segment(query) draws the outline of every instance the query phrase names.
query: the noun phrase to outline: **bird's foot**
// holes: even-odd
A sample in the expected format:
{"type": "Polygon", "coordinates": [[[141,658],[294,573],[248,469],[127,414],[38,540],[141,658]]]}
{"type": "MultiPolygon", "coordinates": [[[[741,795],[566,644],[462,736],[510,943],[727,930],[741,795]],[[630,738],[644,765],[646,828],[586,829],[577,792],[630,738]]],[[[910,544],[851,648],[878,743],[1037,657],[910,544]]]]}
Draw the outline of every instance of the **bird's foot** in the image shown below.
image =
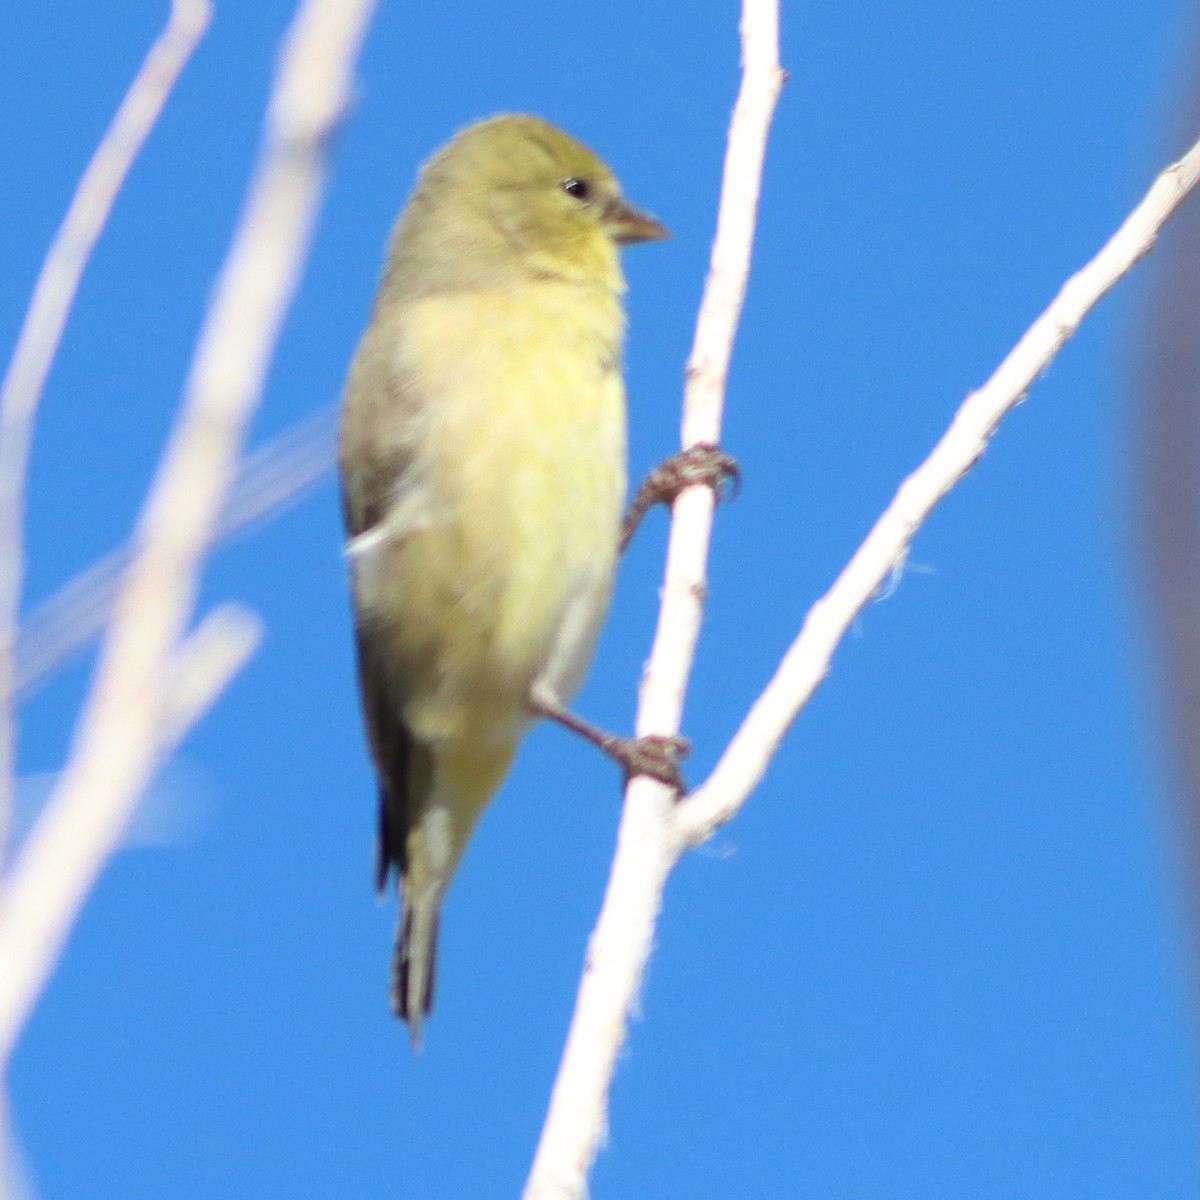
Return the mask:
{"type": "Polygon", "coordinates": [[[680,764],[690,751],[690,740],[680,735],[667,736],[648,735],[638,738],[626,738],[608,734],[608,744],[602,747],[622,768],[627,779],[639,776],[647,776],[670,787],[680,798],[687,792],[680,768],[680,764]]]}
{"type": "Polygon", "coordinates": [[[535,712],[552,720],[582,737],[617,762],[627,779],[643,774],[668,786],[680,797],[687,792],[680,770],[680,764],[690,750],[690,742],[683,736],[646,735],[640,738],[624,737],[608,732],[571,712],[555,698],[537,693],[529,702],[535,712]]]}
{"type": "Polygon", "coordinates": [[[658,503],[671,505],[681,492],[690,487],[699,485],[711,487],[719,498],[727,481],[732,483],[731,497],[736,495],[740,487],[741,476],[737,461],[712,443],[698,443],[666,459],[650,472],[638,487],[624,519],[619,550],[624,551],[648,510],[658,503]]]}

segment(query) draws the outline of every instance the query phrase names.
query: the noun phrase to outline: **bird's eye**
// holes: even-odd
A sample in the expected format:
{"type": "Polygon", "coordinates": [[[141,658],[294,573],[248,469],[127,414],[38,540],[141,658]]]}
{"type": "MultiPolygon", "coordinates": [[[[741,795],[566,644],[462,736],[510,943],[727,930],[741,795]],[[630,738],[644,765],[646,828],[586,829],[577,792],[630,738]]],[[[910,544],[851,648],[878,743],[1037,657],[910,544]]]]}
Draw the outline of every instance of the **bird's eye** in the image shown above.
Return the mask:
{"type": "Polygon", "coordinates": [[[582,179],[571,177],[561,183],[562,190],[571,197],[581,203],[585,204],[591,199],[591,187],[589,183],[582,179]]]}

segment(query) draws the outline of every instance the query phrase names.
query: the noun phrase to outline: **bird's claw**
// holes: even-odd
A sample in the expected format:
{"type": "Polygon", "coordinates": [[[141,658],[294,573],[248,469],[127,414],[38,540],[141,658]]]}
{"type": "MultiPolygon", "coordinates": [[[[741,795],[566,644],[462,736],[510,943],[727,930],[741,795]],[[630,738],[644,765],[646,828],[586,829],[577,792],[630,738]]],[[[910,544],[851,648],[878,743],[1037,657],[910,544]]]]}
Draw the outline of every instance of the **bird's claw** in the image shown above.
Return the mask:
{"type": "Polygon", "coordinates": [[[620,548],[624,550],[648,510],[658,503],[670,505],[686,489],[693,486],[710,486],[720,499],[726,482],[732,483],[730,498],[736,497],[741,487],[741,473],[736,459],[711,443],[698,443],[666,459],[651,471],[640,484],[630,505],[623,524],[620,548]]]}
{"type": "Polygon", "coordinates": [[[623,769],[626,777],[647,776],[670,787],[678,796],[685,795],[686,787],[680,769],[680,764],[690,751],[690,741],[684,736],[645,735],[639,738],[616,738],[607,750],[623,769]]]}
{"type": "Polygon", "coordinates": [[[556,722],[582,737],[614,760],[622,769],[627,781],[635,776],[647,776],[667,785],[680,797],[686,793],[686,787],[679,769],[680,764],[690,751],[690,740],[680,735],[646,735],[640,738],[626,737],[609,732],[569,711],[552,693],[542,690],[531,695],[529,703],[533,711],[556,722]]]}

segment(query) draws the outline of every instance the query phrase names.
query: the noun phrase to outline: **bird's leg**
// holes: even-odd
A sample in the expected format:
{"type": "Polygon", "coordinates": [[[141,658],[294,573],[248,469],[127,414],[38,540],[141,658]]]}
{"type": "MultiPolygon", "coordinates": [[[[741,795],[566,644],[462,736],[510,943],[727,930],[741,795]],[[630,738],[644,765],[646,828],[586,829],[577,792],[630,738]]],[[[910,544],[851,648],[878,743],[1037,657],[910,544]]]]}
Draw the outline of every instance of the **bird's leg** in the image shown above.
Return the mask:
{"type": "Polygon", "coordinates": [[[698,443],[662,461],[646,476],[637,489],[624,518],[619,548],[623,552],[649,509],[659,502],[670,506],[682,491],[696,485],[710,486],[720,497],[725,481],[732,481],[734,496],[740,486],[740,472],[736,460],[712,443],[698,443]]]}
{"type": "Polygon", "coordinates": [[[686,737],[649,735],[639,738],[622,737],[608,732],[569,711],[548,689],[535,686],[529,701],[531,709],[539,715],[550,719],[579,735],[615,760],[628,778],[645,775],[665,784],[681,796],[687,792],[678,766],[691,748],[686,737]]]}

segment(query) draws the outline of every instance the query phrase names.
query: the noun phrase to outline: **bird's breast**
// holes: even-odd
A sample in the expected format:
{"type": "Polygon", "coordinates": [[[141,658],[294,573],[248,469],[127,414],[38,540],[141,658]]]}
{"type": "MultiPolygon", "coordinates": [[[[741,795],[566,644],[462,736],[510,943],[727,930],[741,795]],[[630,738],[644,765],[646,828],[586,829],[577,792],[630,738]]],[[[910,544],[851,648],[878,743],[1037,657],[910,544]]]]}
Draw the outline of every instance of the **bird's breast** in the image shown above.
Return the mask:
{"type": "Polygon", "coordinates": [[[407,366],[429,401],[422,452],[428,498],[425,552],[411,557],[440,578],[425,580],[443,600],[444,647],[438,654],[448,686],[472,693],[522,694],[540,677],[565,696],[577,686],[609,599],[625,485],[625,410],[619,364],[623,319],[618,298],[612,292],[545,283],[524,294],[467,295],[426,300],[412,312],[411,346],[435,347],[407,366]]]}

